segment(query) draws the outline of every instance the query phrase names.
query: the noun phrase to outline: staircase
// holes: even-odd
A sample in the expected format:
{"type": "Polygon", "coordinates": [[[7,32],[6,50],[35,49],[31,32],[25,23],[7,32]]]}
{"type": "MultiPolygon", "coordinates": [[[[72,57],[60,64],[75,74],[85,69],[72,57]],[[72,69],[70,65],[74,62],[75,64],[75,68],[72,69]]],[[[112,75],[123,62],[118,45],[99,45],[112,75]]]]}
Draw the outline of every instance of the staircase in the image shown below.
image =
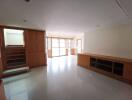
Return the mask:
{"type": "Polygon", "coordinates": [[[16,75],[30,71],[29,70],[29,68],[26,63],[26,58],[25,47],[21,46],[7,46],[5,49],[5,68],[6,66],[4,73],[3,71],[2,77],[7,77],[11,76],[16,75]]]}
{"type": "Polygon", "coordinates": [[[6,69],[10,69],[19,68],[26,66],[26,59],[25,48],[21,46],[9,46],[7,47],[6,48],[6,69]]]}

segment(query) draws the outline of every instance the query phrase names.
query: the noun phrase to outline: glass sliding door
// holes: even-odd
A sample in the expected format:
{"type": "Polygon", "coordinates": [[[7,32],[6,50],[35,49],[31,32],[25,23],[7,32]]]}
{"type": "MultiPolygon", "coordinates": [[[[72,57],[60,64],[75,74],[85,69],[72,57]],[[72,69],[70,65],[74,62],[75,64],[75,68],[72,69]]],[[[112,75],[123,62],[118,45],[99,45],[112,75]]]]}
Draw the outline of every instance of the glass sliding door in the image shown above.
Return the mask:
{"type": "Polygon", "coordinates": [[[62,56],[66,55],[66,43],[65,39],[60,39],[59,44],[60,42],[60,56],[62,56]]]}
{"type": "Polygon", "coordinates": [[[57,38],[52,38],[52,56],[59,56],[60,55],[59,52],[59,39],[57,38]]]}
{"type": "Polygon", "coordinates": [[[52,38],[51,37],[47,37],[47,52],[48,58],[51,58],[52,56],[52,38]]]}
{"type": "Polygon", "coordinates": [[[71,39],[69,39],[68,42],[68,55],[71,55],[71,39]]]}
{"type": "Polygon", "coordinates": [[[79,39],[77,41],[77,53],[81,53],[82,51],[82,41],[83,40],[79,39]]]}
{"type": "Polygon", "coordinates": [[[71,52],[70,48],[71,50],[71,39],[66,39],[68,38],[64,39],[66,38],[51,37],[47,37],[47,50],[48,56],[49,58],[54,57],[63,56],[70,55],[70,50],[71,52]],[[51,50],[51,54],[50,52],[51,50]]]}

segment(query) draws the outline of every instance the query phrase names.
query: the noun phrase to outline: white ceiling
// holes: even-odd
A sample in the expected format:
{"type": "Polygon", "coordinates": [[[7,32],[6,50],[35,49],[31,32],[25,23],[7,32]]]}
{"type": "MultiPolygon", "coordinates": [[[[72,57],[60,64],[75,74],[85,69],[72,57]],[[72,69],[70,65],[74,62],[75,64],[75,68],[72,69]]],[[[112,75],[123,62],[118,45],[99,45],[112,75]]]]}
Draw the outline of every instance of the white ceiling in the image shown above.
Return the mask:
{"type": "Polygon", "coordinates": [[[128,14],[130,16],[126,16],[116,3],[116,0],[32,0],[28,3],[23,0],[1,0],[0,3],[0,24],[18,26],[33,28],[38,29],[44,29],[47,31],[51,32],[70,33],[80,33],[95,29],[101,27],[105,27],[111,25],[129,23],[131,18],[132,18],[132,0],[120,0],[121,5],[125,10],[128,14]],[[28,20],[26,21],[24,23],[24,20],[28,20]]]}

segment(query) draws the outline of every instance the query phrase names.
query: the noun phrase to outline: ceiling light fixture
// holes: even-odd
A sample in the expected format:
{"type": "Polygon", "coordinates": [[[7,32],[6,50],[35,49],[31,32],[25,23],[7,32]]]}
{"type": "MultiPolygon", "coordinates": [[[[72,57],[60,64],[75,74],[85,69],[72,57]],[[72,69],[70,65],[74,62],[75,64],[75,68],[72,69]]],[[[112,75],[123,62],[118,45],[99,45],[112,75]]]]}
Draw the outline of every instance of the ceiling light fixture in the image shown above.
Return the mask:
{"type": "Polygon", "coordinates": [[[26,2],[30,2],[30,0],[25,0],[26,2]]]}

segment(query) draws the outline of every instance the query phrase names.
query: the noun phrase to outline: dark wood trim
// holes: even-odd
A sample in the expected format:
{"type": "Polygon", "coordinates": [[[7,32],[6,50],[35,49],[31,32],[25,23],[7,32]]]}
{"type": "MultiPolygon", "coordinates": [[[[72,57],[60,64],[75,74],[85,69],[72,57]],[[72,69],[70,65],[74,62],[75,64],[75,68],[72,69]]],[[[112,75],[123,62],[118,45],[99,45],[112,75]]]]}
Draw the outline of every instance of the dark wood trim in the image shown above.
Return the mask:
{"type": "Polygon", "coordinates": [[[2,66],[3,72],[6,68],[5,69],[6,64],[6,59],[5,50],[5,46],[4,33],[4,29],[1,27],[0,26],[1,34],[0,32],[1,36],[1,56],[2,66]]]}

